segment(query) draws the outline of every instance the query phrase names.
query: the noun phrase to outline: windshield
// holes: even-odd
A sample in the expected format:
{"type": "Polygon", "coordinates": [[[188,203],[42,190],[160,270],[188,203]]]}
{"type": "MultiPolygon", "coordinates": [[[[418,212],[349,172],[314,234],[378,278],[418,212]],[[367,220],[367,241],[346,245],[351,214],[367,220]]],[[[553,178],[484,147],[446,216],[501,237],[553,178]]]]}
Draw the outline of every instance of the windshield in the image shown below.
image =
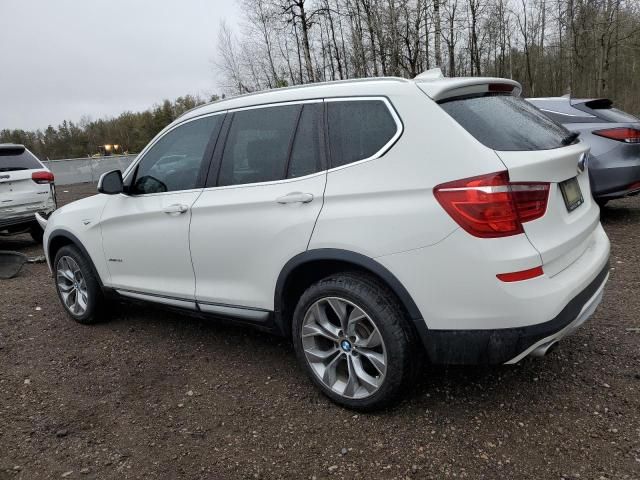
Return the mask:
{"type": "Polygon", "coordinates": [[[39,169],[43,168],[39,161],[29,152],[23,148],[0,148],[0,172],[23,170],[39,169]]]}
{"type": "Polygon", "coordinates": [[[561,125],[550,119],[537,108],[519,97],[501,94],[486,94],[481,96],[457,97],[440,102],[440,106],[463,127],[485,146],[500,151],[522,151],[545,150],[557,148],[567,145],[570,132],[561,125]]]}

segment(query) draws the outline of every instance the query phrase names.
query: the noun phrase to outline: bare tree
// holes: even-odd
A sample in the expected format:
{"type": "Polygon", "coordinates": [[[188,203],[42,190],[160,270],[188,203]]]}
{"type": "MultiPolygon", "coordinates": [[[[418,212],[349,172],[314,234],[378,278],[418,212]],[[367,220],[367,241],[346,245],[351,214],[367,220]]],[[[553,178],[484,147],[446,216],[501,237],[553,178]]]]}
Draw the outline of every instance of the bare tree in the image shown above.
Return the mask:
{"type": "Polygon", "coordinates": [[[385,75],[414,76],[434,63],[450,75],[493,75],[511,77],[521,82],[527,95],[558,95],[570,91],[573,95],[592,96],[614,95],[620,105],[632,111],[640,112],[640,99],[635,93],[640,87],[640,6],[639,0],[242,0],[244,13],[243,28],[236,30],[224,24],[219,33],[215,67],[221,84],[229,94],[320,80],[385,75]]]}

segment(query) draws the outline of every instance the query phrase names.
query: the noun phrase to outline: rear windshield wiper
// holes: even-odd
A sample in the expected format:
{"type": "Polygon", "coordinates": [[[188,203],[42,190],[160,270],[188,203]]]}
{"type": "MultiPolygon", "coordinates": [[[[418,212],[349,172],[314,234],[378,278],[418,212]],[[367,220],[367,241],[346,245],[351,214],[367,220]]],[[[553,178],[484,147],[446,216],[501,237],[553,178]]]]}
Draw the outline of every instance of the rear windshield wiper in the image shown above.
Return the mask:
{"type": "Polygon", "coordinates": [[[580,134],[580,132],[571,132],[563,138],[561,142],[563,146],[571,145],[578,138],[580,134]]]}

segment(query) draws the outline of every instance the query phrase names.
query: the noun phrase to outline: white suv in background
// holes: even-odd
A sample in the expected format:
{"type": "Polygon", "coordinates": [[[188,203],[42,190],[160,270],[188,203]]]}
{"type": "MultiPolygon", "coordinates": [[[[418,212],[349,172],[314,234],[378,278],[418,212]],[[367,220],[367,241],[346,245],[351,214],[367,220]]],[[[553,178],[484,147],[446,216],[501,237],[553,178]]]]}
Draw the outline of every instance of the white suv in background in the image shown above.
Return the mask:
{"type": "Polygon", "coordinates": [[[22,145],[12,144],[0,144],[0,235],[8,235],[29,232],[35,241],[41,242],[43,237],[43,231],[36,220],[36,213],[46,217],[56,208],[56,202],[54,176],[33,154],[22,145]]]}
{"type": "Polygon", "coordinates": [[[178,308],[198,315],[231,319],[291,338],[299,360],[315,384],[336,403],[360,410],[379,408],[394,401],[419,367],[422,355],[435,364],[511,364],[530,354],[540,355],[589,317],[600,301],[608,273],[609,241],[599,222],[599,210],[591,196],[585,161],[588,149],[571,134],[519,97],[520,85],[512,80],[489,78],[444,79],[427,76],[413,80],[394,78],[356,80],[281,89],[216,102],[190,111],[163,130],[124,173],[112,171],[101,177],[98,195],[64,206],[50,217],[45,233],[45,248],[62,304],[73,319],[90,324],[106,313],[108,295],[178,308]]]}

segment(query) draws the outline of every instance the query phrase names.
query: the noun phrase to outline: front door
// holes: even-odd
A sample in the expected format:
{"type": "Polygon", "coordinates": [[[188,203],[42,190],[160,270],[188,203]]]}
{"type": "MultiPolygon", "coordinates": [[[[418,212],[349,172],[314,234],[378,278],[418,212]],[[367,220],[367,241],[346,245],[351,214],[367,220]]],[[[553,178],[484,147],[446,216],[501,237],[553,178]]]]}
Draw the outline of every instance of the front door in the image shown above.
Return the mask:
{"type": "Polygon", "coordinates": [[[189,247],[189,230],[192,212],[191,208],[202,191],[207,168],[223,115],[211,115],[182,123],[167,132],[144,152],[125,180],[127,193],[114,196],[108,201],[101,217],[103,248],[111,278],[110,285],[125,295],[148,299],[155,296],[159,302],[188,307],[194,303],[195,281],[189,247]]]}

